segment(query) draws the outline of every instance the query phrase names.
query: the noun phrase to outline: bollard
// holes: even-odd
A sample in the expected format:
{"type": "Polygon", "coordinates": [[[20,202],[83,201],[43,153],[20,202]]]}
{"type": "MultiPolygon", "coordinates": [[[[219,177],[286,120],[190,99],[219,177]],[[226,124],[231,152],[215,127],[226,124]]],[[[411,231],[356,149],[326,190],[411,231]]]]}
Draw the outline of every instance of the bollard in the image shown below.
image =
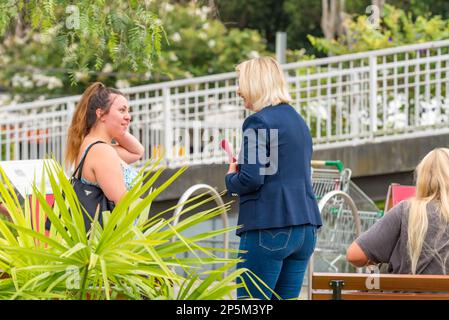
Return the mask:
{"type": "Polygon", "coordinates": [[[341,295],[342,287],[345,285],[343,280],[331,280],[330,283],[329,283],[333,290],[332,296],[332,300],[343,300],[341,295]]]}

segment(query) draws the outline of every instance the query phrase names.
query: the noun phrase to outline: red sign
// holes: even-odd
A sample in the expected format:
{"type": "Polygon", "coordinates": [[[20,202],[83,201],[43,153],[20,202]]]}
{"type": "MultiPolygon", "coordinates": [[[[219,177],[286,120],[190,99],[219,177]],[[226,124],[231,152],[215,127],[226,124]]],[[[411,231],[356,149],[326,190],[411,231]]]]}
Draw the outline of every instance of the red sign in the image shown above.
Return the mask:
{"type": "Polygon", "coordinates": [[[388,191],[385,205],[385,209],[384,211],[386,212],[400,202],[415,196],[416,192],[416,187],[414,186],[410,186],[395,184],[391,184],[389,187],[388,191]]]}

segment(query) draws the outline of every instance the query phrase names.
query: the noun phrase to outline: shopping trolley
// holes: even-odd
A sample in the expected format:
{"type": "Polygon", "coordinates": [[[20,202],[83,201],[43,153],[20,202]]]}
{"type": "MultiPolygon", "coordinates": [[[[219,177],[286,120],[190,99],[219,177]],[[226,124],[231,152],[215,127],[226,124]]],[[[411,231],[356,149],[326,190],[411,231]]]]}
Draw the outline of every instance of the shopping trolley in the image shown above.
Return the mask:
{"type": "Polygon", "coordinates": [[[375,203],[352,181],[349,181],[349,186],[347,192],[348,194],[354,202],[357,208],[359,218],[361,225],[361,233],[367,230],[383,216],[384,211],[379,209],[375,203]]]}
{"type": "Polygon", "coordinates": [[[311,160],[312,170],[312,185],[314,193],[318,201],[326,194],[332,191],[337,190],[347,191],[350,179],[351,174],[351,170],[344,167],[341,161],[325,161],[311,160]]]}
{"type": "Polygon", "coordinates": [[[312,184],[313,190],[317,199],[323,225],[318,232],[317,242],[314,257],[314,270],[326,272],[346,272],[353,271],[345,259],[346,250],[349,246],[361,233],[367,229],[380,218],[379,210],[372,200],[359,188],[350,180],[351,176],[351,170],[344,167],[341,161],[312,161],[312,184]],[[359,207],[365,209],[359,211],[359,207]]]}

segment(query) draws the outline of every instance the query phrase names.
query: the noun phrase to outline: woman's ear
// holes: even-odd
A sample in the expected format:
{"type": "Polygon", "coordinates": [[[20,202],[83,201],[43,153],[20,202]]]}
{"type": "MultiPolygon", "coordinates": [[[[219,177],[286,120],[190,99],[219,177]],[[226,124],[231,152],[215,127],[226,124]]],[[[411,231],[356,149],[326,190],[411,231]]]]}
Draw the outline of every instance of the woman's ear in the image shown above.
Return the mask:
{"type": "Polygon", "coordinates": [[[102,119],[103,114],[104,116],[104,112],[101,108],[97,108],[96,111],[96,115],[97,119],[102,120],[100,121],[104,121],[104,119],[102,119]]]}

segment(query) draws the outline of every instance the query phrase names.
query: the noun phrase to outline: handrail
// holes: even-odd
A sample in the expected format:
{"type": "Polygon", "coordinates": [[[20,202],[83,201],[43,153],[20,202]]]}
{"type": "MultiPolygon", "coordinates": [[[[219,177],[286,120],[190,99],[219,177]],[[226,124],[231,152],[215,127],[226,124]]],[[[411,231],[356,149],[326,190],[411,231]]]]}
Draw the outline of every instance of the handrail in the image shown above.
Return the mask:
{"type": "MultiPolygon", "coordinates": [[[[204,189],[208,191],[213,195],[215,200],[219,207],[223,207],[223,211],[221,214],[222,219],[224,228],[228,228],[229,225],[224,203],[219,193],[214,188],[209,185],[205,184],[196,184],[185,191],[182,195],[178,202],[178,205],[173,214],[174,218],[173,225],[177,225],[179,218],[179,213],[183,211],[184,205],[183,203],[194,193],[199,190],[204,189]]],[[[229,235],[227,231],[224,235],[224,258],[227,259],[228,257],[229,239],[229,235]]]]}
{"type": "Polygon", "coordinates": [[[339,170],[337,171],[341,172],[344,170],[344,166],[342,162],[339,160],[312,160],[311,163],[312,167],[325,166],[334,166],[339,170]]]}
{"type": "Polygon", "coordinates": [[[440,47],[449,45],[449,40],[444,40],[427,42],[393,47],[367,51],[334,56],[304,61],[296,62],[291,63],[282,65],[285,67],[294,68],[313,66],[321,64],[325,64],[341,62],[362,59],[372,57],[370,56],[388,55],[400,53],[408,51],[420,50],[425,49],[432,49],[440,47]]]}
{"type": "MultiPolygon", "coordinates": [[[[316,150],[360,145],[369,142],[380,142],[444,134],[448,132],[449,118],[437,116],[445,113],[448,82],[446,72],[449,55],[449,40],[436,41],[298,62],[282,65],[293,98],[291,104],[303,117],[310,130],[316,150]]],[[[235,127],[240,127],[249,111],[245,110],[236,92],[237,81],[235,71],[220,74],[149,84],[121,89],[128,97],[133,121],[130,125],[130,131],[146,147],[142,162],[164,153],[164,164],[172,168],[184,165],[207,164],[211,162],[224,163],[226,157],[220,157],[219,141],[226,137],[234,147],[241,144],[242,135],[235,127]]],[[[0,152],[2,160],[20,160],[44,158],[46,154],[52,153],[62,163],[67,131],[79,96],[71,96],[0,107],[0,152]]]]}

